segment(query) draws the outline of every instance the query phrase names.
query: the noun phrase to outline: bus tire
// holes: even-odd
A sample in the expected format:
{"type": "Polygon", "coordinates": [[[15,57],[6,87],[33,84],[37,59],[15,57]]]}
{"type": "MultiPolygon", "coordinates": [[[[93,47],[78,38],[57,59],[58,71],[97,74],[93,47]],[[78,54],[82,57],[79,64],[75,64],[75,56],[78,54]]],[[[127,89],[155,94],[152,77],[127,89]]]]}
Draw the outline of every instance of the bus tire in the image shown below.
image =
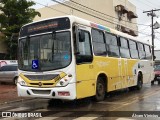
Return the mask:
{"type": "Polygon", "coordinates": [[[143,78],[141,74],[139,72],[138,76],[137,87],[136,85],[137,90],[141,90],[143,85],[143,78]]]}
{"type": "Polygon", "coordinates": [[[151,85],[154,85],[154,80],[152,80],[151,83],[151,85]]]}
{"type": "Polygon", "coordinates": [[[135,86],[131,86],[133,87],[129,87],[129,91],[131,91],[135,90],[135,86]]]}
{"type": "Polygon", "coordinates": [[[103,101],[105,99],[105,95],[106,91],[104,90],[106,90],[106,86],[103,78],[102,77],[98,77],[96,87],[96,92],[95,99],[98,103],[98,101],[103,101]]]}

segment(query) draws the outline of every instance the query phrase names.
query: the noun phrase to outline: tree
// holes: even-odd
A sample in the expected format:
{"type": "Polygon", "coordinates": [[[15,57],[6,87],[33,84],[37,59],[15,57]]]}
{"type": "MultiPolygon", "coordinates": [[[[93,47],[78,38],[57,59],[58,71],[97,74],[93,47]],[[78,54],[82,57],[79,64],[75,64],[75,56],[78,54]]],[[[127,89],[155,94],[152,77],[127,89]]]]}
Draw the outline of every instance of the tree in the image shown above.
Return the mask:
{"type": "Polygon", "coordinates": [[[17,54],[18,40],[17,33],[19,33],[21,27],[25,24],[33,21],[33,20],[36,15],[40,16],[40,13],[36,11],[34,11],[36,10],[30,7],[36,4],[32,1],[22,0],[0,0],[0,24],[1,22],[0,30],[5,37],[4,38],[8,46],[8,51],[10,60],[11,59],[17,59],[17,54]]]}

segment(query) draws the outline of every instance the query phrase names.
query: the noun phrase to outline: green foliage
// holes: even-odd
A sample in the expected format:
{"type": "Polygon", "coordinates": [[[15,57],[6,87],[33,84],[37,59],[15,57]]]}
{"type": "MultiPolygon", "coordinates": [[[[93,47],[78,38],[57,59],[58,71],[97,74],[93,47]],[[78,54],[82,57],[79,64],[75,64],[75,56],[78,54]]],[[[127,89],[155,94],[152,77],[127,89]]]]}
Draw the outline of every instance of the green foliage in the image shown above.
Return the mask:
{"type": "Polygon", "coordinates": [[[0,18],[1,28],[0,26],[0,31],[6,36],[5,39],[8,45],[8,52],[10,55],[10,59],[17,59],[17,50],[18,38],[13,40],[12,39],[13,35],[14,37],[14,33],[19,33],[20,29],[23,25],[27,23],[32,22],[32,21],[36,15],[40,16],[40,13],[36,11],[34,11],[36,10],[30,7],[36,4],[32,1],[22,0],[0,0],[0,18]]]}

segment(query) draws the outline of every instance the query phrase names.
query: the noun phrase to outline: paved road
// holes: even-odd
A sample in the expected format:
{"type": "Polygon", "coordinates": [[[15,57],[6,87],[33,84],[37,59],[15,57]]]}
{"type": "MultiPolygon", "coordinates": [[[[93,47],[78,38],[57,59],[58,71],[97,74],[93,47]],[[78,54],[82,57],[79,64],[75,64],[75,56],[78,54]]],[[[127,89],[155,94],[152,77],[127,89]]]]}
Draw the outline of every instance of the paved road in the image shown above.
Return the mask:
{"type": "MultiPolygon", "coordinates": [[[[7,104],[0,106],[0,111],[3,112],[8,112],[13,114],[16,111],[20,113],[19,115],[30,115],[34,113],[37,114],[37,118],[33,118],[33,115],[29,118],[2,118],[0,119],[7,120],[15,119],[36,120],[72,120],[70,119],[79,120],[85,120],[83,119],[92,120],[101,120],[105,119],[110,120],[159,120],[158,116],[158,114],[160,118],[160,86],[156,85],[152,86],[150,84],[144,85],[142,90],[140,91],[135,90],[133,91],[128,91],[127,89],[116,92],[111,93],[107,96],[105,100],[101,102],[95,102],[89,98],[76,101],[72,101],[64,102],[55,100],[41,99],[35,98],[37,99],[33,99],[7,104]]],[[[15,116],[19,114],[18,113],[13,115],[15,116]]]]}

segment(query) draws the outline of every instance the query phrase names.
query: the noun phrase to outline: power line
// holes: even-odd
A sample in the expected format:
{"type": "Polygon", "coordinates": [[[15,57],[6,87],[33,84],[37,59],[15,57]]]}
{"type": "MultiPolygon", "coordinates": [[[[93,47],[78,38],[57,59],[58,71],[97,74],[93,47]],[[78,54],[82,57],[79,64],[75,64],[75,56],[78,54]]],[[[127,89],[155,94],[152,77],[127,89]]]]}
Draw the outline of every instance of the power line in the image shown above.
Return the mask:
{"type": "Polygon", "coordinates": [[[51,0],[65,6],[76,10],[78,11],[86,14],[99,19],[107,22],[112,24],[116,24],[112,22],[104,19],[91,14],[86,12],[73,7],[66,4],[60,2],[56,0],[51,0]]]}
{"type": "MultiPolygon", "coordinates": [[[[74,7],[68,5],[60,2],[56,0],[51,0],[54,1],[60,4],[65,6],[76,10],[80,12],[84,13],[88,15],[99,19],[106,22],[116,25],[116,23],[109,21],[100,17],[86,12],[78,9],[74,7]]],[[[121,25],[125,26],[126,25],[120,24],[121,25]]],[[[135,31],[137,30],[131,29],[135,31]]]]}
{"type": "MultiPolygon", "coordinates": [[[[139,7],[136,6],[136,8],[142,11],[143,13],[144,10],[139,7]]],[[[132,0],[129,1],[133,4],[135,3],[131,2],[132,0]]],[[[134,0],[134,1],[135,1],[136,0],[134,0]]]]}
{"type": "Polygon", "coordinates": [[[48,6],[34,1],[35,3],[43,6],[51,9],[64,14],[69,15],[69,13],[64,12],[53,8],[48,6]]]}
{"type": "Polygon", "coordinates": [[[149,5],[144,2],[141,1],[141,0],[137,0],[140,2],[151,8],[153,8],[153,7],[149,5]]]}
{"type": "MultiPolygon", "coordinates": [[[[102,15],[109,16],[110,17],[118,20],[120,18],[117,18],[113,16],[106,14],[91,8],[81,4],[72,0],[69,0],[72,2],[83,7],[93,11],[97,13],[104,14],[102,15]]],[[[150,25],[141,24],[130,22],[131,21],[121,20],[132,24],[133,24],[145,26],[149,26],[150,25]]]]}
{"type": "Polygon", "coordinates": [[[139,33],[145,35],[152,36],[150,34],[141,32],[140,31],[136,31],[139,33]]]}
{"type": "MultiPolygon", "coordinates": [[[[113,24],[115,25],[117,23],[112,22],[105,19],[104,19],[73,7],[74,7],[70,6],[69,5],[65,4],[56,0],[51,0],[64,6],[74,9],[75,10],[79,11],[79,12],[81,12],[93,17],[94,17],[103,21],[113,24]]],[[[149,35],[145,33],[143,33],[136,30],[135,30],[134,31],[141,33],[141,34],[149,35]]],[[[132,29],[133,30],[133,29],[132,29]]]]}
{"type": "Polygon", "coordinates": [[[153,4],[151,5],[155,7],[157,5],[154,5],[154,4],[147,0],[146,0],[149,4],[153,4]]]}
{"type": "MultiPolygon", "coordinates": [[[[82,6],[78,6],[77,4],[70,2],[66,2],[68,3],[64,3],[70,6],[74,6],[74,8],[84,9],[82,10],[89,13],[91,13],[98,16],[103,18],[106,17],[106,19],[111,20],[109,21],[113,21],[114,20],[105,16],[102,15],[104,14],[100,14],[96,12],[96,13],[93,11],[88,10],[90,9],[82,8],[82,6]]],[[[109,15],[109,17],[110,17],[110,16],[109,15]]]]}
{"type": "Polygon", "coordinates": [[[109,15],[96,10],[83,5],[72,0],[70,0],[70,1],[83,7],[93,11],[104,15],[108,16],[112,18],[119,19],[115,17],[109,15]]]}
{"type": "Polygon", "coordinates": [[[154,28],[153,19],[155,16],[156,18],[156,14],[153,12],[158,11],[160,11],[160,9],[157,9],[153,10],[153,9],[149,11],[145,11],[142,13],[146,13],[151,16],[151,22],[152,34],[151,33],[152,39],[152,50],[153,62],[155,60],[154,53],[154,40],[155,36],[154,33],[154,29],[155,29],[157,28],[154,28]]]}
{"type": "MultiPolygon", "coordinates": [[[[147,6],[151,8],[155,8],[153,7],[152,7],[141,1],[140,0],[141,3],[146,5],[147,6]]],[[[139,7],[138,8],[137,6],[135,7],[143,12],[144,10],[139,7]]],[[[154,5],[150,2],[150,5],[151,3],[154,7],[156,5],[154,5]]],[[[132,0],[129,1],[131,2],[132,0]]],[[[132,3],[134,4],[133,1],[132,3]]],[[[135,1],[136,0],[134,0],[134,1],[135,1]]],[[[147,1],[149,2],[148,0],[147,1]]],[[[158,7],[159,7],[159,6],[158,5],[158,7]]]]}
{"type": "Polygon", "coordinates": [[[156,39],[154,40],[160,41],[160,38],[159,37],[155,37],[156,39]]]}
{"type": "MultiPolygon", "coordinates": [[[[69,13],[64,12],[53,8],[43,4],[36,2],[34,3],[36,3],[43,6],[51,9],[55,11],[63,13],[69,15],[69,13]]],[[[82,12],[88,15],[92,16],[99,19],[110,23],[115,25],[116,24],[110,21],[108,21],[104,19],[98,17],[90,14],[89,13],[85,13],[83,10],[82,12]]],[[[136,30],[133,30],[141,34],[142,34],[146,35],[151,36],[145,33],[140,32],[136,30]]],[[[61,2],[53,0],[54,1],[60,4],[63,4],[61,2]]],[[[80,10],[79,11],[78,9],[76,10],[81,12],[80,10]]],[[[72,7],[73,8],[71,9],[76,9],[74,8],[72,7]]],[[[66,6],[65,3],[64,5],[66,6]]],[[[67,7],[70,7],[71,8],[70,6],[67,7]]]]}
{"type": "Polygon", "coordinates": [[[147,28],[151,26],[148,26],[138,31],[140,32],[147,29],[147,28]]]}
{"type": "Polygon", "coordinates": [[[160,34],[160,32],[156,30],[155,31],[157,32],[154,32],[160,34]]]}
{"type": "MultiPolygon", "coordinates": [[[[139,7],[136,6],[136,9],[138,9],[142,11],[145,11],[139,7]]],[[[134,3],[129,0],[133,5],[134,3]]],[[[125,1],[119,0],[123,2],[125,1]]]]}

